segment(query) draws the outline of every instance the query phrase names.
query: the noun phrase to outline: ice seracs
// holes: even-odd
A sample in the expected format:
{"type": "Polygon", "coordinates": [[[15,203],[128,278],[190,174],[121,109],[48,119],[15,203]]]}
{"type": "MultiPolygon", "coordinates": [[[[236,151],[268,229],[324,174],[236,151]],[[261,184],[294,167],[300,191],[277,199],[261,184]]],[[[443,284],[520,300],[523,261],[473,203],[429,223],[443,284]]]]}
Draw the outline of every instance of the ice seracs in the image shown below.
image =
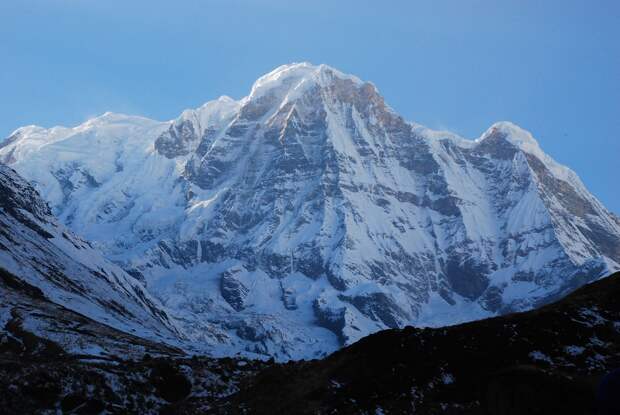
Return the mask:
{"type": "Polygon", "coordinates": [[[197,345],[221,354],[241,352],[292,358],[319,356],[380,329],[407,325],[443,325],[534,307],[618,268],[620,260],[620,220],[590,194],[575,174],[546,156],[531,134],[508,122],[496,123],[477,140],[467,140],[451,133],[434,131],[404,120],[386,104],[375,86],[326,66],[303,63],[282,66],[257,80],[248,96],[237,101],[223,97],[170,121],[100,119],[95,123],[53,133],[43,130],[11,138],[0,150],[0,158],[34,183],[66,226],[93,241],[110,258],[145,283],[148,289],[168,307],[197,345]]]}

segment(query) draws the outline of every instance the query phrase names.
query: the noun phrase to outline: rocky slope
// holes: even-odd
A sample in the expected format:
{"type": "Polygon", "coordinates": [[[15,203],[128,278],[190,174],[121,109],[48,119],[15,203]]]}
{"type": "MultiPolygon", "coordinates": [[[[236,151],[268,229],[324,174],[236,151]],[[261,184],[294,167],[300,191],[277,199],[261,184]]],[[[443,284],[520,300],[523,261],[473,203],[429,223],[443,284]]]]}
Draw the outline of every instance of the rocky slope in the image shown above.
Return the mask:
{"type": "Polygon", "coordinates": [[[181,350],[114,329],[48,300],[41,290],[12,274],[0,269],[0,316],[3,324],[0,330],[0,414],[50,414],[63,413],[86,414],[113,413],[156,413],[170,403],[186,398],[190,391],[200,398],[200,406],[238,391],[236,385],[242,376],[246,376],[265,364],[258,362],[246,362],[242,373],[235,369],[243,364],[232,360],[217,361],[207,358],[186,358],[181,350]]]}
{"type": "Polygon", "coordinates": [[[62,413],[159,414],[292,414],[484,414],[489,415],[574,414],[596,414],[595,391],[603,376],[620,365],[620,308],[617,299],[620,294],[620,273],[582,288],[560,301],[537,310],[443,328],[393,329],[374,334],[321,360],[290,362],[282,364],[241,359],[184,358],[159,352],[160,356],[129,359],[111,356],[107,359],[51,353],[54,344],[32,350],[16,350],[0,345],[0,410],[4,413],[62,413]]]}
{"type": "Polygon", "coordinates": [[[388,107],[374,85],[328,67],[302,63],[283,66],[257,80],[248,96],[238,101],[223,97],[168,122],[108,113],[74,128],[20,127],[1,145],[0,158],[33,182],[65,225],[94,242],[105,254],[137,278],[170,309],[196,347],[213,354],[255,353],[283,359],[320,356],[378,330],[408,325],[440,326],[539,306],[620,267],[620,220],[589,193],[575,173],[546,156],[529,133],[508,122],[496,123],[477,140],[466,140],[450,133],[433,131],[405,120],[388,107]]]}
{"type": "MultiPolygon", "coordinates": [[[[114,345],[123,343],[120,331],[160,342],[178,342],[181,333],[158,301],[148,294],[142,284],[115,265],[104,259],[98,251],[56,221],[46,203],[42,200],[34,188],[7,166],[0,164],[0,292],[2,300],[0,304],[0,324],[5,330],[0,336],[2,344],[17,339],[17,333],[32,332],[59,345],[65,352],[94,354],[119,353],[120,349],[114,345]]],[[[139,346],[148,340],[135,341],[140,353],[145,349],[139,346]]]]}
{"type": "MultiPolygon", "coordinates": [[[[596,414],[595,392],[602,377],[620,365],[620,306],[617,301],[620,290],[620,272],[582,288],[565,299],[537,310],[479,321],[446,328],[387,330],[368,337],[322,360],[271,366],[249,381],[241,391],[219,407],[220,413],[289,414],[307,414],[337,413],[342,414],[394,414],[409,413],[432,414],[489,414],[493,415],[548,414],[596,414]]],[[[608,397],[615,401],[615,409],[620,406],[617,391],[608,397]]]]}
{"type": "Polygon", "coordinates": [[[40,359],[57,358],[71,356],[84,356],[88,359],[105,359],[122,357],[126,359],[143,357],[145,353],[153,355],[180,356],[184,354],[180,349],[118,330],[109,325],[93,320],[62,305],[50,301],[40,289],[27,283],[22,279],[0,268],[0,322],[0,352],[13,356],[20,356],[27,360],[31,356],[36,356],[40,359]]]}

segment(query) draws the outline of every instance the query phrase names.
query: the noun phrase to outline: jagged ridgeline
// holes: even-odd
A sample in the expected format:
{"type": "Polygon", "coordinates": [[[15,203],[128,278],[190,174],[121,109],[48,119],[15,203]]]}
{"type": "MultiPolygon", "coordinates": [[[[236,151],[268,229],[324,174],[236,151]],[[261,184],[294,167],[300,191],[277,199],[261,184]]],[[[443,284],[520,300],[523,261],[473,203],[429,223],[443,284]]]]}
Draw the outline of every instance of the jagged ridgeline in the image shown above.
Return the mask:
{"type": "Polygon", "coordinates": [[[108,113],[73,128],[28,126],[17,130],[0,147],[0,159],[33,183],[65,226],[92,241],[106,256],[142,282],[167,307],[190,342],[208,353],[224,355],[239,352],[294,358],[320,356],[378,330],[409,325],[444,325],[535,307],[620,268],[620,220],[589,193],[575,173],[546,156],[530,133],[508,122],[496,123],[477,140],[467,140],[447,132],[433,131],[404,119],[387,106],[375,86],[329,67],[302,63],[282,66],[257,80],[248,96],[238,101],[223,97],[165,123],[139,117],[108,113]]]}

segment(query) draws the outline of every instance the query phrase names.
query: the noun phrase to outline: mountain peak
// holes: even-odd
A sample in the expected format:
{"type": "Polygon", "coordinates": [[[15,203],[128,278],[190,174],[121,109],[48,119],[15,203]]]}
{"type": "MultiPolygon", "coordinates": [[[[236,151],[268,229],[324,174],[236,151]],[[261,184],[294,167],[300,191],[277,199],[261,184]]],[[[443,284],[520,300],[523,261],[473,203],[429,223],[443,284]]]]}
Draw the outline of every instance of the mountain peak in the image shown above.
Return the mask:
{"type": "Polygon", "coordinates": [[[526,152],[535,153],[542,152],[537,141],[530,132],[509,121],[501,121],[493,124],[481,137],[478,141],[483,141],[489,138],[501,136],[501,137],[526,152]]]}
{"type": "Polygon", "coordinates": [[[604,209],[571,172],[544,154],[530,133],[508,122],[496,123],[475,142],[447,133],[435,133],[407,122],[387,106],[374,86],[324,65],[301,63],[282,66],[257,80],[249,97],[236,101],[224,98],[187,112],[172,122],[138,125],[127,122],[94,124],[92,129],[42,132],[34,140],[20,140],[0,149],[0,160],[5,160],[38,187],[62,222],[94,241],[110,257],[147,283],[147,287],[180,316],[190,338],[228,354],[242,350],[285,357],[315,357],[380,329],[406,325],[441,325],[528,308],[620,267],[620,223],[604,209]]]}
{"type": "Polygon", "coordinates": [[[270,72],[260,77],[254,84],[250,92],[249,99],[258,98],[270,92],[285,90],[289,92],[294,91],[301,91],[311,85],[327,85],[332,78],[348,79],[361,86],[364,82],[352,75],[346,74],[336,69],[325,64],[315,65],[308,62],[301,62],[282,65],[270,72]]]}
{"type": "Polygon", "coordinates": [[[586,189],[576,173],[569,168],[560,164],[542,150],[538,142],[530,132],[511,122],[507,121],[495,122],[478,140],[474,140],[476,144],[482,144],[491,140],[499,140],[507,142],[516,148],[525,153],[531,154],[544,163],[554,174],[558,178],[580,188],[586,189]]]}

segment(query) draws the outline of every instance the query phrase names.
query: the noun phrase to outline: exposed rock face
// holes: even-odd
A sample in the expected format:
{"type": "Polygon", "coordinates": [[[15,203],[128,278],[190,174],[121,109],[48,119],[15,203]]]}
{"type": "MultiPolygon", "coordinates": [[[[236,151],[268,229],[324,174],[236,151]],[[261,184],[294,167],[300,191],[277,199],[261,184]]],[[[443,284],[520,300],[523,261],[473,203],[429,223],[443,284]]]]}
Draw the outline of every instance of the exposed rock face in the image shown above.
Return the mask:
{"type": "Polygon", "coordinates": [[[97,242],[107,256],[141,279],[181,319],[197,344],[210,344],[222,353],[260,350],[278,357],[310,357],[352,342],[376,330],[408,324],[443,325],[531,307],[557,297],[616,268],[620,258],[620,220],[594,199],[574,173],[546,156],[529,133],[509,123],[497,123],[474,142],[407,122],[389,108],[373,85],[323,65],[295,64],[280,67],[256,81],[249,96],[237,102],[225,97],[185,113],[176,121],[159,123],[141,118],[107,114],[74,129],[46,130],[31,126],[18,130],[0,150],[0,157],[35,183],[61,219],[74,230],[97,242]],[[237,328],[254,324],[265,335],[255,342],[237,328]]]}
{"type": "Polygon", "coordinates": [[[221,284],[220,289],[223,297],[235,311],[241,311],[244,307],[245,300],[250,290],[238,279],[234,276],[240,271],[236,270],[228,270],[221,275],[221,284]]]}

